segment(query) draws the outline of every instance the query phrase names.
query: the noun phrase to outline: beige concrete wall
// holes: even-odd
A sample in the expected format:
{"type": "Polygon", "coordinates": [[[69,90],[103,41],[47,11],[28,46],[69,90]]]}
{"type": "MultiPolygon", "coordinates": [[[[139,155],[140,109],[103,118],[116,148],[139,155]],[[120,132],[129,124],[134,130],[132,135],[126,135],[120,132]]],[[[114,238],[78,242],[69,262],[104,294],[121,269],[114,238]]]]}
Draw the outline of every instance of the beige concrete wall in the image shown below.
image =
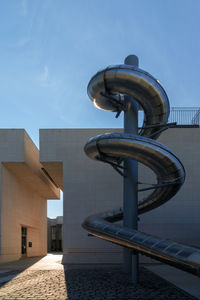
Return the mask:
{"type": "Polygon", "coordinates": [[[36,193],[21,182],[4,166],[2,164],[1,171],[1,198],[2,200],[1,205],[2,209],[1,210],[2,216],[1,220],[2,224],[2,236],[1,251],[0,262],[18,259],[21,257],[21,226],[27,227],[27,245],[30,240],[33,244],[32,248],[27,247],[27,256],[37,256],[46,254],[46,199],[39,197],[37,193],[36,193]]]}
{"type": "Polygon", "coordinates": [[[87,130],[81,129],[57,129],[53,130],[40,130],[40,160],[53,177],[54,173],[48,167],[51,161],[56,162],[63,162],[63,201],[64,205],[63,210],[64,217],[63,226],[63,260],[65,263],[110,262],[111,260],[116,262],[121,259],[121,248],[115,245],[88,235],[88,234],[81,226],[82,221],[88,216],[95,213],[108,210],[121,205],[122,201],[122,189],[121,178],[111,167],[98,162],[92,161],[85,155],[83,148],[88,138],[101,133],[115,131],[112,129],[91,129],[87,130]]]}
{"type": "Polygon", "coordinates": [[[0,262],[4,262],[16,260],[21,257],[21,230],[22,226],[27,228],[27,257],[45,255],[47,251],[47,199],[59,198],[59,189],[55,187],[49,179],[41,170],[42,166],[39,161],[39,151],[24,130],[0,130],[0,167],[1,171],[0,182],[0,196],[1,218],[1,249],[0,262]],[[32,247],[28,247],[28,242],[32,242],[32,247]]]}
{"type": "MultiPolygon", "coordinates": [[[[122,248],[94,237],[88,237],[87,232],[82,229],[81,224],[84,218],[92,214],[115,208],[122,205],[123,189],[123,180],[111,167],[105,164],[93,161],[87,158],[83,150],[85,143],[90,137],[106,132],[116,132],[116,129],[62,129],[64,130],[57,129],[53,130],[40,130],[40,159],[44,164],[55,179],[58,167],[54,173],[51,162],[63,162],[64,222],[63,229],[64,259],[64,263],[100,263],[105,262],[114,263],[122,261],[122,248]]],[[[200,158],[199,154],[200,144],[200,128],[177,128],[165,131],[158,140],[166,145],[174,151],[184,164],[186,171],[186,180],[183,187],[176,196],[163,206],[141,216],[139,224],[139,229],[161,237],[173,239],[188,244],[200,246],[200,220],[199,216],[200,210],[200,204],[199,200],[200,188],[199,182],[200,174],[200,158]]],[[[139,170],[140,176],[139,181],[151,182],[154,177],[148,169],[140,166],[139,170]]],[[[61,174],[59,174],[58,181],[61,181],[61,174]]]]}

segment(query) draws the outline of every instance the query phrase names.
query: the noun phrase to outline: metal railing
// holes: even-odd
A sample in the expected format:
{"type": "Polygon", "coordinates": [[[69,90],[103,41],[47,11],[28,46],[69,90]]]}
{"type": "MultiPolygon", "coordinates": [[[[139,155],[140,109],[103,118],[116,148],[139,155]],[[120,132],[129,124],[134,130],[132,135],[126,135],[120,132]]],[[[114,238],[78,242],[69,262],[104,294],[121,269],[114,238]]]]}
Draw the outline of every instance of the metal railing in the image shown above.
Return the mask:
{"type": "Polygon", "coordinates": [[[172,107],[170,111],[170,114],[168,122],[176,122],[178,126],[179,125],[200,125],[200,107],[191,108],[189,107],[172,107]]]}
{"type": "MultiPolygon", "coordinates": [[[[170,110],[170,114],[169,116],[168,123],[172,123],[176,122],[178,124],[176,125],[193,126],[200,126],[200,107],[172,107],[170,110]]],[[[139,110],[138,118],[139,126],[140,127],[142,126],[144,117],[144,114],[142,110],[139,110]]]]}

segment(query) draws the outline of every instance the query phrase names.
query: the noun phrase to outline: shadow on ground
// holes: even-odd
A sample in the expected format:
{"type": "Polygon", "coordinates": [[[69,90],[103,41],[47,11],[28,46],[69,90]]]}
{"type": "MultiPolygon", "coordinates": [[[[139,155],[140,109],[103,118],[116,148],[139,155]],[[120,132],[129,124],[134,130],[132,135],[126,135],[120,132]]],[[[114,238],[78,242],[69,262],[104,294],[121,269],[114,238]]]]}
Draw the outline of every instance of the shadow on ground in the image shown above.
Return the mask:
{"type": "Polygon", "coordinates": [[[139,284],[135,285],[130,282],[128,276],[123,273],[120,266],[106,265],[61,265],[62,255],[57,255],[49,254],[45,257],[30,258],[0,266],[0,283],[1,281],[0,296],[1,300],[15,299],[20,300],[74,300],[130,300],[135,299],[145,300],[174,299],[179,300],[183,299],[191,300],[196,298],[177,288],[167,281],[159,277],[144,267],[140,267],[140,277],[139,284]]]}
{"type": "Polygon", "coordinates": [[[135,285],[130,282],[128,276],[122,272],[122,270],[118,268],[110,268],[78,269],[65,266],[65,275],[67,295],[69,300],[93,300],[114,300],[118,299],[123,300],[140,299],[152,299],[156,300],[163,299],[196,299],[196,298],[177,288],[170,283],[157,276],[143,267],[140,270],[140,277],[139,284],[135,285]]]}
{"type": "Polygon", "coordinates": [[[10,281],[15,277],[33,265],[43,258],[43,255],[42,257],[24,258],[17,261],[7,263],[3,264],[0,264],[0,288],[4,286],[4,284],[8,283],[10,281]]]}

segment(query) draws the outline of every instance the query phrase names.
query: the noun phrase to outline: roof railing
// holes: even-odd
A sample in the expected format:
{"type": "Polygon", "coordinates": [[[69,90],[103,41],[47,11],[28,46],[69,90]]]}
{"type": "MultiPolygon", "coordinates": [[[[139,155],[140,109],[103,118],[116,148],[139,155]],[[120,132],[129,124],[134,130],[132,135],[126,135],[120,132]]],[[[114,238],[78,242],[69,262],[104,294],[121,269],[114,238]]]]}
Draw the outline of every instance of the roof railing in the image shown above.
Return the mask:
{"type": "Polygon", "coordinates": [[[172,122],[176,122],[178,126],[179,125],[183,125],[198,126],[200,125],[200,107],[172,107],[170,111],[170,114],[168,122],[170,123],[172,122]]]}
{"type": "MultiPolygon", "coordinates": [[[[169,116],[168,123],[172,123],[176,122],[177,125],[175,126],[192,127],[199,127],[200,125],[200,107],[171,107],[169,116]]],[[[139,126],[140,127],[142,126],[144,117],[144,112],[141,110],[139,110],[138,118],[139,126]]]]}

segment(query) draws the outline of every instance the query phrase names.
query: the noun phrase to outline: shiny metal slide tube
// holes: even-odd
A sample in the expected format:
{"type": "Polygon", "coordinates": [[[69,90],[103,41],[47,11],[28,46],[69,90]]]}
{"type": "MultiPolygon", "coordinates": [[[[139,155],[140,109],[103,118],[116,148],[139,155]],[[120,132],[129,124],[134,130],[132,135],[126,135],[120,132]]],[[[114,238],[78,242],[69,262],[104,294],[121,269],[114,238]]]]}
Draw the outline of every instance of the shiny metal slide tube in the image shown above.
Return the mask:
{"type": "MultiPolygon", "coordinates": [[[[163,127],[167,123],[170,109],[168,98],[166,93],[158,81],[146,72],[136,67],[124,65],[110,66],[93,76],[88,85],[88,95],[96,107],[114,112],[119,112],[126,109],[126,104],[124,100],[125,95],[133,97],[138,103],[140,107],[144,112],[144,122],[141,130],[138,135],[134,135],[123,133],[104,134],[91,138],[86,144],[84,149],[86,154],[92,159],[107,162],[113,165],[118,165],[126,158],[135,160],[149,167],[156,174],[157,182],[152,192],[138,204],[138,213],[145,213],[161,205],[171,199],[178,191],[184,182],[185,176],[185,171],[183,165],[173,152],[165,146],[155,141],[161,132],[163,127]]],[[[200,251],[199,249],[150,235],[115,224],[115,222],[123,219],[123,213],[122,208],[111,212],[104,213],[89,217],[84,221],[82,225],[87,231],[96,236],[117,244],[137,251],[142,254],[179,268],[194,274],[200,277],[200,251]]]]}

